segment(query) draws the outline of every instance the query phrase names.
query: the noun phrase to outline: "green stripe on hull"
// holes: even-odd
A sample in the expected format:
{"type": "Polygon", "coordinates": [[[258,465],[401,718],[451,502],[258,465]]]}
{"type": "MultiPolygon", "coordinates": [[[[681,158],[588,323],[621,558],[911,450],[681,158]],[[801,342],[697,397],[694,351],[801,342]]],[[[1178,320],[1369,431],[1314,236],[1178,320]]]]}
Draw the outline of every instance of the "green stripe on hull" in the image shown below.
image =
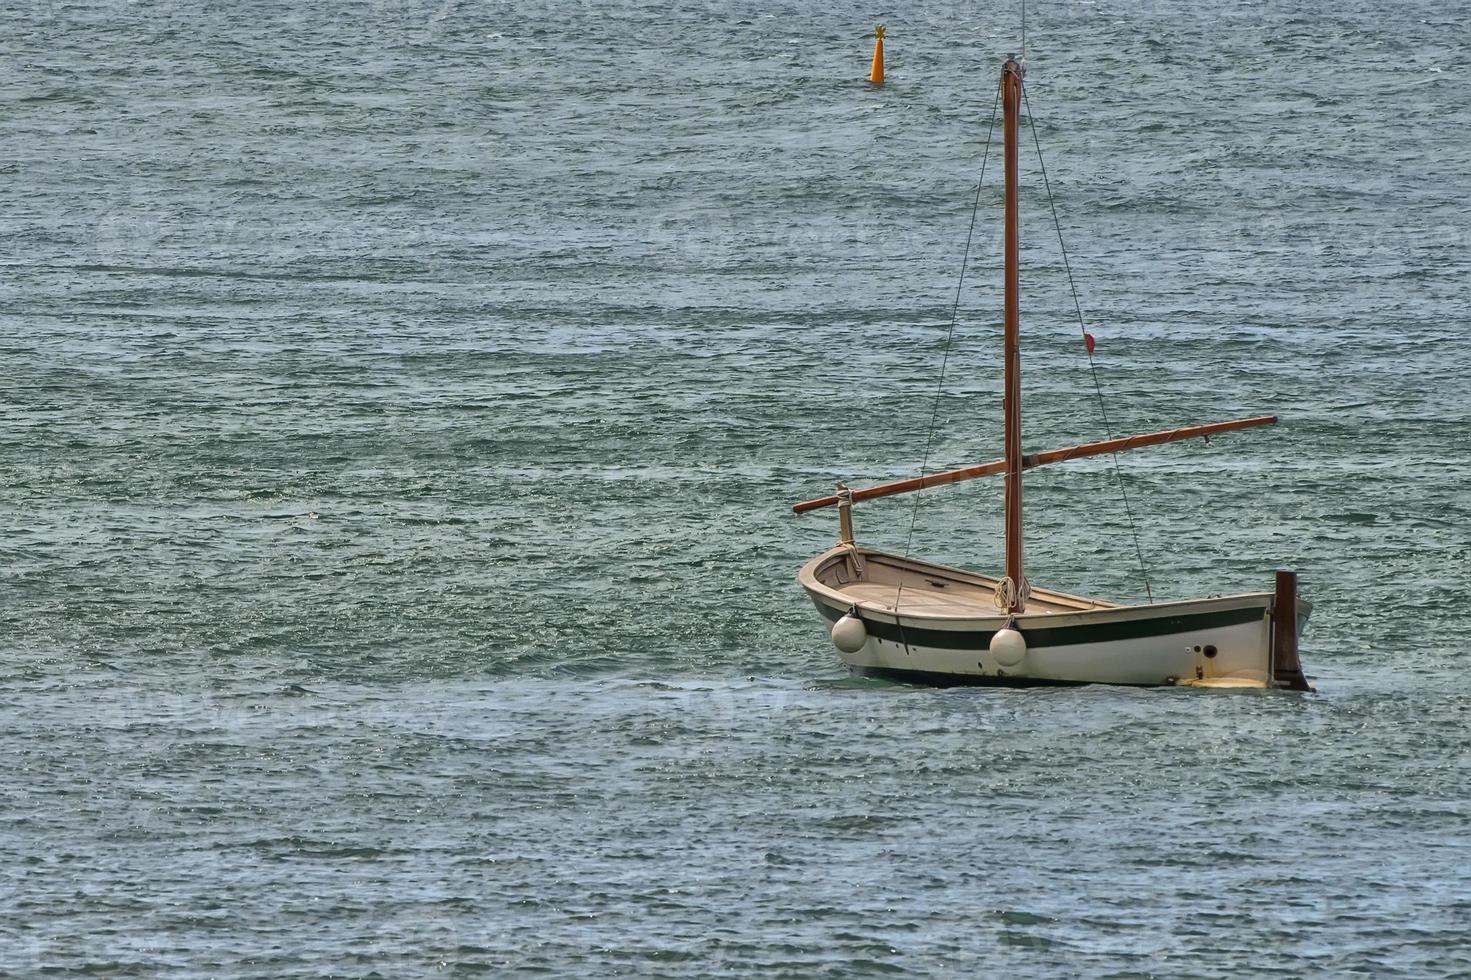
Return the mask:
{"type": "Polygon", "coordinates": [[[1034,678],[1019,676],[978,675],[867,666],[851,666],[851,670],[854,675],[909,684],[937,687],[978,686],[1016,688],[1023,687],[1076,687],[1094,682],[1034,678]]]}
{"type": "MultiPolygon", "coordinates": [[[[1265,610],[1261,605],[1217,611],[1064,627],[1020,627],[1029,648],[1036,649],[1124,641],[1227,627],[1262,621],[1265,610]]],[[[870,636],[904,645],[953,650],[980,650],[988,648],[994,631],[939,630],[916,627],[900,628],[897,624],[864,618],[864,624],[870,636]]],[[[813,596],[814,603],[825,619],[835,623],[847,610],[833,608],[813,596]]]]}

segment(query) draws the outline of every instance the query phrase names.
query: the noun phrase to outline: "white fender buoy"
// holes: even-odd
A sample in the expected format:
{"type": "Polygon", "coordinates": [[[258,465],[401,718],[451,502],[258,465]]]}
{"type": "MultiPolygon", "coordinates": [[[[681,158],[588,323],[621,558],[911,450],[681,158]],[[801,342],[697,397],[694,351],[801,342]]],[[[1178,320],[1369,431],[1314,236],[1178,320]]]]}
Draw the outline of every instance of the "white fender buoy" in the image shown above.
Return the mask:
{"type": "Polygon", "coordinates": [[[1008,627],[995,632],[989,646],[989,651],[999,664],[1005,667],[1013,668],[1019,665],[1026,656],[1027,648],[1025,639],[1019,631],[1008,627]]]}
{"type": "Polygon", "coordinates": [[[866,628],[862,619],[847,613],[834,624],[831,633],[831,638],[835,647],[842,652],[851,654],[856,653],[864,647],[868,639],[866,628]]]}

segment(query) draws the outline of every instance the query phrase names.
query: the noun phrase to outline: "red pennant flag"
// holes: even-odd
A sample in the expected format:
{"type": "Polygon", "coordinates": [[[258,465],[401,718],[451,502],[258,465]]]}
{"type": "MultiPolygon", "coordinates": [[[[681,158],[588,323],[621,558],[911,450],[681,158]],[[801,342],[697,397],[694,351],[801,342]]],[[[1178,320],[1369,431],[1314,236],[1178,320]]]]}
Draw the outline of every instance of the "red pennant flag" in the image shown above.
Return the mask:
{"type": "Polygon", "coordinates": [[[1087,352],[1090,356],[1094,353],[1095,347],[1095,338],[1091,333],[1085,332],[1084,335],[1085,345],[1087,352]]]}

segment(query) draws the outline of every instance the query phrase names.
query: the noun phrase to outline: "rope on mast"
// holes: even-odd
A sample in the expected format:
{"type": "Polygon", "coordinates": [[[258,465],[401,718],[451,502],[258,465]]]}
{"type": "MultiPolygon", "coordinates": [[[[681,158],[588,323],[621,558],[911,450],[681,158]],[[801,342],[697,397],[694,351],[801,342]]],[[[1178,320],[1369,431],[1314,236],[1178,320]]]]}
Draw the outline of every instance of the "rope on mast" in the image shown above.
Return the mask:
{"type": "MultiPolygon", "coordinates": [[[[1076,312],[1080,331],[1084,340],[1093,382],[1107,438],[1112,439],[1112,432],[1106,410],[1093,351],[1087,343],[1087,330],[1076,287],[1071,271],[1057,209],[1051,192],[1034,117],[1031,110],[1024,83],[1022,89],[1029,125],[1032,130],[1041,173],[1058,237],[1060,249],[1076,312]]],[[[1112,453],[1113,464],[1142,575],[1148,601],[1152,605],[1153,599],[1146,563],[1142,551],[1137,526],[1133,518],[1125,484],[1122,478],[1117,453],[1112,453]]]]}
{"type": "Polygon", "coordinates": [[[1020,0],[1021,42],[1021,63],[1024,67],[1027,59],[1026,30],[1026,0],[1020,0]]]}

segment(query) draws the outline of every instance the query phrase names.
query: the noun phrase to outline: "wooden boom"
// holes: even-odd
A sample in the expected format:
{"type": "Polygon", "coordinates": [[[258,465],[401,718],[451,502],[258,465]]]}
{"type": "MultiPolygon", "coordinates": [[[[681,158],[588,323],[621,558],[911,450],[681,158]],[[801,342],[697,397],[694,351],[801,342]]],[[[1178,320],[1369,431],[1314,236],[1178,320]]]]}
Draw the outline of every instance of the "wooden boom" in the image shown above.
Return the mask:
{"type": "MultiPolygon", "coordinates": [[[[1161,431],[1153,433],[1113,439],[1023,456],[1023,469],[1030,469],[1042,465],[1166,443],[1179,440],[1275,423],[1278,418],[1273,414],[1161,431]]],[[[852,499],[856,502],[915,491],[930,487],[950,484],[1006,471],[1007,464],[1005,459],[852,491],[852,499]]],[[[839,497],[832,495],[795,504],[793,510],[798,513],[835,505],[839,502],[839,497]]]]}

